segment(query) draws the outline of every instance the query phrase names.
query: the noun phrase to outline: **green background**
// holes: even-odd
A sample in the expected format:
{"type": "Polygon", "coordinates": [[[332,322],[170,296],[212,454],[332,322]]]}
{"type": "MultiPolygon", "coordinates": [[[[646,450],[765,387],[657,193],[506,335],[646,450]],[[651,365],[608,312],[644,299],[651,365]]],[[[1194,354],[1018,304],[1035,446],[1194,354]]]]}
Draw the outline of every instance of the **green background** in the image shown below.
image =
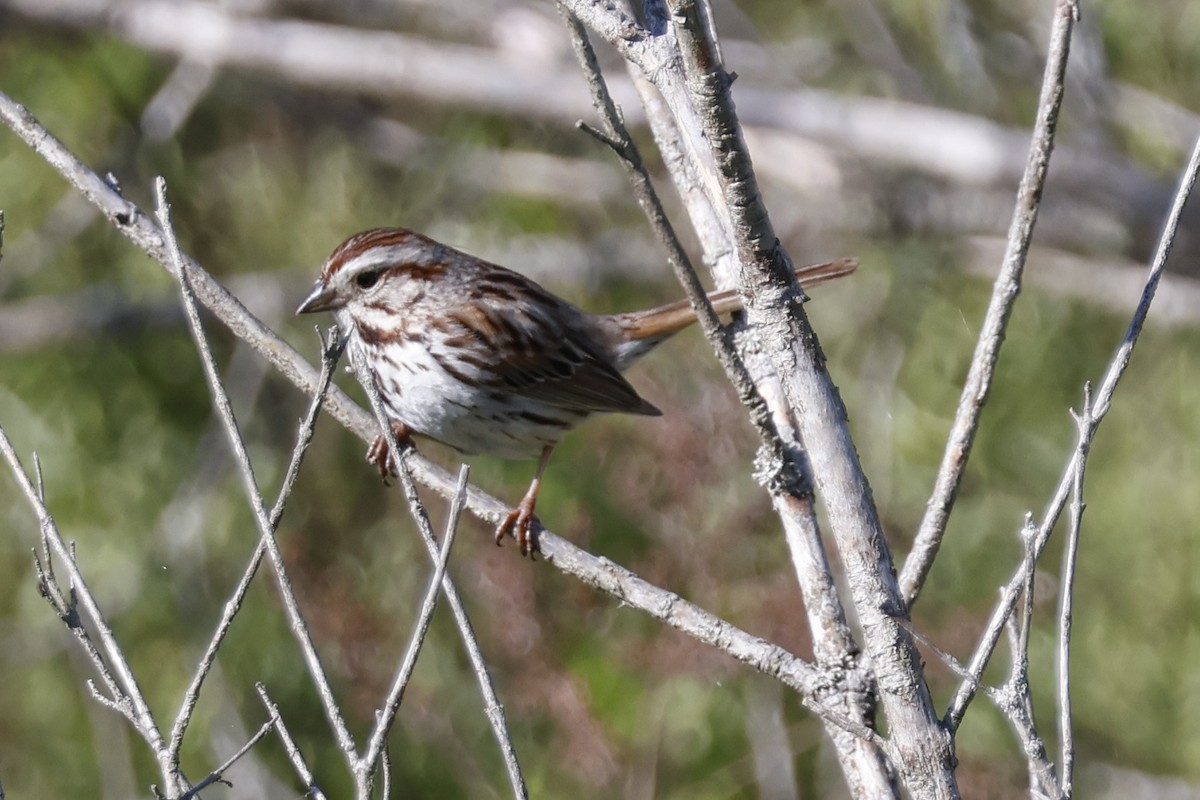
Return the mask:
{"type": "MultiPolygon", "coordinates": [[[[175,64],[102,33],[58,28],[0,9],[0,84],[98,172],[113,171],[129,198],[148,210],[152,177],[167,177],[182,246],[305,354],[317,356],[313,320],[291,317],[325,255],[345,236],[372,225],[405,224],[497,261],[529,242],[577,242],[602,270],[539,275],[549,287],[591,311],[623,311],[678,297],[660,251],[648,245],[632,258],[618,243],[645,237],[645,225],[606,150],[565,124],[412,97],[311,90],[247,70],[222,69],[175,137],[152,141],[138,119],[175,64]],[[588,185],[521,191],[491,178],[487,159],[505,151],[547,153],[608,169],[618,189],[592,197],[588,185]],[[423,138],[399,161],[369,146],[378,119],[398,120],[423,138]]],[[[121,236],[8,131],[0,133],[0,204],[8,218],[0,280],[0,319],[42,298],[53,335],[0,341],[0,422],[25,460],[41,455],[49,504],[163,724],[171,718],[195,662],[257,539],[168,276],[121,236]],[[93,326],[88,313],[122,311],[93,326]]],[[[491,541],[483,523],[466,521],[451,566],[482,639],[533,796],[705,798],[765,797],[755,779],[756,737],[770,734],[747,709],[780,713],[802,796],[835,796],[844,790],[820,728],[793,698],[727,658],[491,541]]],[[[1153,315],[1089,463],[1085,526],[1076,591],[1074,691],[1080,784],[1099,797],[1119,770],[1158,797],[1158,778],[1200,783],[1200,650],[1195,520],[1200,509],[1198,338],[1194,324],[1155,325],[1153,315]]],[[[959,219],[964,206],[921,199],[986,195],[907,168],[841,155],[845,193],[827,197],[764,181],[786,245],[798,262],[854,254],[863,264],[855,277],[815,291],[809,310],[831,363],[894,551],[904,554],[923,510],[990,290],[976,237],[1003,235],[1007,206],[959,219]]],[[[609,418],[590,423],[558,449],[538,509],[550,529],[801,655],[811,651],[788,555],[765,496],[749,476],[755,438],[702,337],[690,331],[632,370],[631,381],[666,413],[662,419],[609,418]]],[[[1015,534],[1026,511],[1043,508],[1074,444],[1073,408],[1121,339],[1137,292],[1114,284],[1104,305],[1038,287],[1054,261],[1036,247],[949,536],[915,615],[915,624],[943,648],[965,659],[1020,552],[1015,534]]],[[[398,491],[385,489],[361,459],[362,443],[324,419],[278,535],[321,652],[356,734],[366,731],[410,630],[429,569],[398,491]]],[[[157,772],[147,750],[119,717],[88,699],[90,668],[36,589],[31,556],[38,527],[9,475],[0,481],[0,777],[10,797],[145,795],[157,772]]],[[[925,90],[924,102],[1028,129],[1037,96],[1049,4],[907,2],[877,8],[925,90]],[[965,9],[992,93],[973,92],[950,56],[945,20],[965,9]]],[[[264,682],[331,798],[351,787],[270,583],[259,578],[225,646],[184,751],[193,779],[232,753],[265,718],[252,686],[264,682]]],[[[390,743],[403,797],[506,796],[505,779],[464,654],[442,607],[390,743]]],[[[1148,120],[1131,121],[1088,106],[1070,85],[1060,144],[1136,166],[1161,193],[1143,205],[1048,225],[1045,244],[1095,263],[1146,261],[1165,197],[1186,156],[1148,120]],[[1078,245],[1090,223],[1109,234],[1078,245]]],[[[1193,2],[1087,4],[1076,55],[1104,80],[1191,107],[1200,77],[1200,12],[1193,2]]],[[[848,95],[915,98],[856,37],[859,30],[833,4],[756,2],[718,10],[723,29],[771,45],[808,43],[823,61],[775,76],[781,86],[813,85],[848,95]]],[[[306,400],[206,316],[260,481],[273,496],[306,400]]],[[[974,705],[958,738],[964,796],[1009,797],[1026,789],[1023,758],[1005,721],[984,701],[974,705]]],[[[1053,543],[1039,570],[1032,667],[1040,726],[1053,747],[1053,655],[1060,541],[1053,543]]],[[[299,796],[301,790],[272,738],[230,774],[232,796],[299,796]]],[[[474,458],[472,480],[501,497],[518,499],[534,465],[474,458]]],[[[955,688],[953,675],[925,653],[939,707],[955,688]]],[[[386,24],[422,36],[436,25],[411,8],[386,24]]],[[[1195,249],[1184,241],[1172,269],[1194,273],[1195,249]]],[[[450,467],[455,456],[427,443],[420,449],[450,467]]],[[[328,8],[297,11],[353,25],[328,8]]],[[[1014,185],[1000,180],[986,191],[1010,196],[1014,185]]],[[[530,6],[553,25],[552,8],[530,6]]],[[[445,505],[430,499],[436,525],[445,505]]]]}

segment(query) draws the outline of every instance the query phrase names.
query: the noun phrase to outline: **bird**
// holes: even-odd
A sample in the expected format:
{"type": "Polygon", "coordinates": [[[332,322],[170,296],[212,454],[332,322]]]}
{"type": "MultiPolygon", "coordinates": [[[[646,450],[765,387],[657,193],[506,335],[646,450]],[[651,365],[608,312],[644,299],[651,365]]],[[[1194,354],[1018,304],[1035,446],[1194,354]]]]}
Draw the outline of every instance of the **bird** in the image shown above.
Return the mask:
{"type": "MultiPolygon", "coordinates": [[[[600,314],[585,312],[520,273],[489,262],[403,227],[373,228],[351,236],[333,250],[297,313],[333,312],[350,348],[371,370],[388,422],[399,441],[407,441],[415,433],[449,446],[465,456],[482,453],[512,459],[539,458],[529,489],[495,529],[496,544],[513,535],[523,556],[538,552],[535,509],[542,478],[554,449],[564,435],[594,415],[611,412],[657,417],[662,411],[639,394],[621,373],[664,340],[696,321],[696,313],[687,300],[635,312],[600,314]]],[[[798,268],[795,275],[805,288],[849,274],[858,267],[853,258],[798,268]]],[[[367,457],[386,479],[395,469],[385,437],[380,434],[368,450],[367,457]]],[[[718,315],[739,311],[743,300],[734,290],[709,293],[708,298],[718,315]]]]}

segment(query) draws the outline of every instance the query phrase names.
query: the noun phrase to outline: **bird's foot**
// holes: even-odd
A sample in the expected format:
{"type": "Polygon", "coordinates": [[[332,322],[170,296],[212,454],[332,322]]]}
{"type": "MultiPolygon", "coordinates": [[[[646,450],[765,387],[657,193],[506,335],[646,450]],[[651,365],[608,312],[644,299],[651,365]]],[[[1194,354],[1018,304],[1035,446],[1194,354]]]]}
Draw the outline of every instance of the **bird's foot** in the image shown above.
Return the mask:
{"type": "MultiPolygon", "coordinates": [[[[366,461],[376,467],[385,484],[390,484],[390,478],[398,476],[396,460],[391,452],[387,437],[378,434],[366,452],[366,461]]],[[[390,425],[397,442],[401,447],[411,443],[411,430],[406,425],[392,420],[390,425]]]]}
{"type": "Polygon", "coordinates": [[[538,533],[542,527],[540,522],[534,513],[537,498],[536,491],[531,491],[507,515],[497,528],[495,534],[495,542],[499,547],[506,536],[512,534],[516,540],[521,554],[533,558],[540,552],[538,533]]]}

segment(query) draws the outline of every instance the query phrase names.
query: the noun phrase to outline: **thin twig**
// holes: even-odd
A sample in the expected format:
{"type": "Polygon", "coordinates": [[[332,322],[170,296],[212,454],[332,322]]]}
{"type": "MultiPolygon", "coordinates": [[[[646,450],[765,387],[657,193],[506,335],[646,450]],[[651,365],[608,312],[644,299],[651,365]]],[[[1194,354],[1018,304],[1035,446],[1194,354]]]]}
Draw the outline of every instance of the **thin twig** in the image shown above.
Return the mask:
{"type": "MultiPolygon", "coordinates": [[[[40,457],[36,451],[32,455],[32,460],[34,465],[37,494],[41,502],[45,503],[46,496],[44,476],[40,457]]],[[[47,558],[49,557],[47,552],[47,558]]]]}
{"type": "Polygon", "coordinates": [[[156,207],[168,251],[171,255],[191,333],[202,362],[214,405],[223,424],[253,513],[260,538],[265,543],[292,632],[297,641],[340,749],[352,770],[355,746],[332,690],[291,586],[247,452],[198,315],[188,268],[178,248],[170,222],[170,213],[165,194],[165,181],[159,177],[155,182],[156,207]]]}
{"type": "Polygon", "coordinates": [[[1079,18],[1075,0],[1058,0],[1050,39],[1049,50],[1028,160],[1018,190],[1004,256],[952,425],[933,491],[900,578],[905,601],[910,607],[915,603],[939,549],[972,448],[982,412],[988,398],[1009,318],[1021,287],[1021,280],[1041,201],[1064,91],[1065,74],[1073,24],[1079,18]]]}
{"type": "Polygon", "coordinates": [[[385,738],[380,758],[380,770],[382,774],[381,789],[381,797],[385,800],[390,800],[391,796],[391,771],[392,767],[390,749],[385,738]]]}
{"type": "Polygon", "coordinates": [[[272,730],[275,721],[269,718],[252,737],[237,751],[228,759],[193,787],[181,796],[180,800],[187,800],[198,795],[201,790],[214,783],[219,782],[232,786],[222,777],[231,767],[272,730]]]}
{"type": "Polygon", "coordinates": [[[1029,640],[1031,634],[1035,587],[1034,583],[1037,555],[1034,548],[1037,530],[1028,517],[1021,533],[1023,551],[1022,568],[1022,611],[1013,662],[1019,663],[1019,667],[1014,667],[1014,671],[1027,672],[1029,640]]]}
{"type": "MultiPolygon", "coordinates": [[[[871,732],[867,698],[874,695],[870,677],[856,668],[857,647],[850,634],[816,524],[809,479],[801,473],[805,460],[801,452],[785,458],[776,419],[769,414],[744,361],[728,337],[728,330],[718,326],[692,266],[664,212],[640,155],[609,92],[587,37],[570,12],[563,13],[605,129],[601,132],[582,124],[583,129],[614,150],[621,159],[634,186],[634,193],[668,255],[668,260],[697,311],[701,325],[745,403],[765,445],[759,461],[773,466],[764,472],[778,479],[765,481],[785,525],[814,634],[814,645],[825,664],[837,665],[829,674],[830,684],[839,687],[835,692],[826,692],[820,705],[806,701],[831,727],[840,754],[866,754],[871,760],[882,787],[890,785],[890,772],[864,742],[880,741],[871,732]]],[[[681,147],[677,158],[667,153],[660,130],[655,131],[667,163],[673,166],[686,158],[681,147]]],[[[655,116],[652,107],[658,95],[642,94],[650,118],[667,120],[668,115],[655,116]]],[[[687,197],[687,185],[673,169],[673,178],[687,197]]],[[[667,610],[685,612],[683,601],[672,601],[667,610]]],[[[676,626],[679,618],[669,614],[658,617],[676,626]]],[[[864,779],[869,770],[858,770],[864,779]]]]}
{"type": "Polygon", "coordinates": [[[93,699],[99,704],[124,716],[136,729],[138,721],[129,702],[121,695],[117,695],[117,699],[111,698],[101,693],[92,679],[88,679],[85,683],[93,699]]]}
{"type": "Polygon", "coordinates": [[[1012,663],[1009,677],[999,696],[1003,699],[999,707],[1016,731],[1028,764],[1031,789],[1035,796],[1058,798],[1058,784],[1047,754],[1045,744],[1035,725],[1031,685],[1029,677],[1029,648],[1035,597],[1035,578],[1037,555],[1035,549],[1037,529],[1028,517],[1021,533],[1023,550],[1022,569],[1022,612],[1020,622],[1012,638],[1012,663]]]}
{"type": "Polygon", "coordinates": [[[103,705],[116,711],[124,716],[137,728],[140,724],[137,718],[135,707],[128,695],[119,687],[106,661],[82,622],[72,601],[72,611],[63,619],[93,665],[110,696],[103,695],[95,686],[94,682],[89,679],[88,683],[92,694],[103,705]]]}
{"type": "MultiPolygon", "coordinates": [[[[4,429],[0,426],[0,450],[37,517],[43,535],[65,569],[75,596],[95,629],[101,647],[91,657],[102,677],[110,667],[114,675],[103,678],[107,686],[118,689],[114,693],[117,705],[106,703],[128,717],[136,730],[146,741],[157,756],[164,752],[164,740],[135,676],[85,579],[80,571],[71,549],[64,540],[42,498],[44,494],[29,479],[4,429]],[[129,711],[123,710],[118,704],[123,700],[129,702],[129,711]],[[104,658],[97,658],[102,650],[104,658]]],[[[159,763],[162,781],[172,789],[180,787],[182,779],[176,770],[172,772],[160,757],[159,763]]],[[[104,697],[99,692],[94,691],[96,697],[104,697]]]]}
{"type": "MultiPolygon", "coordinates": [[[[577,57],[592,94],[593,102],[603,121],[604,129],[599,130],[581,121],[576,126],[615,151],[632,184],[635,198],[667,253],[668,261],[697,314],[700,327],[728,369],[740,365],[745,379],[740,385],[753,386],[726,331],[722,328],[692,263],[667,216],[637,147],[624,124],[623,117],[610,93],[585,29],[577,17],[560,2],[557,7],[566,25],[577,57]]],[[[760,397],[757,403],[761,410],[762,402],[760,397]]]]}
{"type": "MultiPolygon", "coordinates": [[[[818,696],[828,684],[822,674],[777,646],[750,636],[676,595],[656,587],[607,559],[599,559],[555,537],[539,542],[548,561],[592,586],[649,612],[656,618],[720,648],[735,658],[777,678],[800,693],[802,703],[826,720],[867,742],[883,745],[884,741],[867,724],[850,719],[836,709],[828,707],[818,696]],[[599,568],[579,562],[593,559],[599,563],[599,568]],[[646,593],[654,597],[655,601],[646,601],[646,593]]],[[[464,640],[475,664],[481,688],[485,693],[487,711],[514,780],[519,773],[504,719],[476,640],[472,635],[464,640]]],[[[401,446],[387,421],[372,371],[350,348],[350,360],[374,410],[391,453],[401,452],[399,476],[404,487],[405,467],[412,446],[401,446]]],[[[442,585],[453,610],[457,596],[452,583],[446,578],[442,585]]],[[[435,558],[436,544],[431,537],[425,543],[435,558]]],[[[469,628],[469,620],[456,614],[456,622],[469,628]]]]}
{"type": "Polygon", "coordinates": [[[53,560],[50,555],[48,533],[44,525],[40,532],[41,549],[32,548],[39,592],[51,605],[64,624],[71,628],[81,627],[76,604],[69,603],[63,594],[53,569],[53,560]]]}
{"type": "MultiPolygon", "coordinates": [[[[1001,596],[996,607],[1007,607],[1011,611],[999,623],[995,630],[995,641],[991,641],[992,652],[997,644],[1000,636],[1007,631],[1009,635],[1011,651],[1016,654],[1020,649],[1019,634],[1010,614],[1018,599],[1022,598],[1025,584],[1026,568],[1026,559],[1032,556],[1036,558],[1031,531],[1037,530],[1031,514],[1027,513],[1020,533],[1023,544],[1023,557],[1010,581],[1001,590],[1001,596]]],[[[960,687],[969,686],[972,692],[983,686],[982,675],[989,661],[981,658],[978,649],[967,665],[967,675],[964,676],[960,687]]],[[[948,711],[944,718],[944,723],[953,730],[955,726],[955,719],[948,711]]]]}
{"type": "MultiPolygon", "coordinates": [[[[1031,776],[1053,776],[1053,769],[1045,755],[1045,749],[1033,723],[1032,709],[1027,672],[1022,670],[1020,658],[1014,658],[1014,664],[1008,680],[1003,687],[995,687],[984,683],[956,658],[951,654],[941,649],[907,620],[896,620],[903,626],[923,645],[931,650],[961,679],[972,682],[1007,719],[1016,731],[1029,760],[1031,776]],[[1040,753],[1040,757],[1034,757],[1029,753],[1040,753]]],[[[1011,622],[1006,626],[1014,655],[1020,652],[1020,634],[1011,622]]]]}
{"type": "Polygon", "coordinates": [[[1021,634],[1013,623],[1007,627],[1014,656],[1014,662],[1009,678],[1002,687],[994,687],[983,683],[954,657],[936,647],[924,636],[912,629],[912,634],[929,647],[963,680],[972,682],[1010,723],[1022,745],[1029,767],[1031,781],[1037,781],[1037,787],[1048,786],[1050,791],[1038,790],[1033,797],[1058,797],[1053,768],[1047,757],[1044,743],[1037,731],[1034,721],[1028,671],[1027,651],[1022,651],[1021,634]]]}
{"type": "MultiPolygon", "coordinates": [[[[1189,162],[1182,175],[1147,276],[1138,305],[1123,338],[1110,359],[1087,416],[1089,437],[1093,437],[1111,407],[1113,396],[1131,360],[1132,354],[1151,307],[1157,287],[1174,244],[1183,210],[1200,174],[1200,137],[1193,148],[1189,162]]],[[[1006,621],[1013,611],[1018,596],[1021,576],[1019,570],[1002,591],[1001,599],[993,611],[970,661],[972,672],[981,675],[995,650],[1006,621]]],[[[1035,552],[1038,556],[1046,545],[1070,495],[1075,482],[1075,472],[1082,466],[1080,450],[1076,445],[1040,522],[1035,543],[1035,552]]],[[[974,686],[964,683],[959,687],[945,715],[945,722],[952,729],[957,727],[974,694],[974,686]]]]}
{"type": "Polygon", "coordinates": [[[460,516],[465,503],[469,472],[469,467],[465,463],[460,468],[458,488],[450,507],[448,519],[442,545],[437,563],[421,605],[416,624],[411,638],[386,700],[381,709],[364,754],[360,760],[360,768],[374,769],[403,698],[404,693],[421,652],[432,616],[437,604],[450,553],[457,531],[460,516]]]}
{"type": "Polygon", "coordinates": [[[1075,754],[1072,717],[1070,654],[1073,614],[1073,596],[1075,584],[1077,559],[1083,516],[1086,506],[1084,499],[1084,486],[1087,458],[1090,449],[1093,430],[1091,422],[1092,391],[1090,382],[1084,382],[1082,410],[1072,413],[1078,427],[1077,458],[1078,467],[1074,472],[1068,534],[1065,548],[1060,585],[1059,633],[1057,655],[1058,725],[1060,745],[1060,784],[1063,795],[1069,798],[1073,791],[1073,775],[1075,754]]]}
{"type": "Polygon", "coordinates": [[[313,775],[302,754],[283,721],[277,706],[270,698],[262,682],[255,684],[256,690],[271,719],[274,728],[284,746],[285,752],[293,767],[305,785],[304,796],[316,800],[326,800],[325,795],[315,783],[313,775]]]}
{"type": "MultiPolygon", "coordinates": [[[[173,752],[178,753],[204,681],[214,662],[218,651],[232,625],[233,620],[239,611],[266,550],[265,540],[261,537],[231,596],[226,602],[220,619],[181,702],[171,733],[169,746],[173,752]]],[[[322,366],[318,389],[298,430],[297,439],[280,489],[270,515],[271,530],[276,529],[287,501],[298,477],[300,465],[314,434],[316,421],[322,407],[343,347],[341,338],[334,327],[327,340],[322,339],[322,366]]]]}
{"type": "Polygon", "coordinates": [[[357,349],[351,347],[349,355],[352,368],[367,394],[372,409],[388,448],[390,464],[384,468],[394,467],[407,500],[412,517],[435,565],[438,559],[438,548],[427,512],[420,498],[409,460],[416,452],[410,440],[400,441],[392,429],[382,405],[373,370],[364,362],[357,349]]]}
{"type": "Polygon", "coordinates": [[[1031,796],[1051,800],[1065,800],[1058,785],[1053,765],[1048,759],[1044,742],[1037,730],[1032,712],[1031,696],[1026,674],[1024,682],[1011,681],[1002,689],[989,696],[998,709],[1006,718],[1017,735],[1028,764],[1031,796]]]}
{"type": "MultiPolygon", "coordinates": [[[[441,585],[470,659],[483,697],[485,714],[488,718],[505,763],[514,797],[520,800],[528,799],[528,792],[507,725],[502,706],[498,700],[487,665],[454,583],[448,576],[444,576],[441,585]]],[[[419,500],[409,465],[409,457],[415,452],[408,442],[402,448],[386,416],[373,371],[364,361],[356,348],[350,347],[350,360],[359,381],[362,385],[396,466],[401,485],[409,501],[409,507],[430,557],[437,563],[439,559],[439,550],[423,507],[419,500]]]]}
{"type": "MultiPolygon", "coordinates": [[[[961,679],[972,683],[1009,721],[1021,742],[1029,765],[1031,780],[1038,781],[1039,792],[1034,796],[1058,797],[1053,768],[1046,755],[1045,745],[1034,725],[1028,670],[1028,629],[1021,633],[1014,624],[1007,625],[1014,661],[1008,680],[1003,687],[995,687],[985,684],[955,657],[940,648],[905,619],[897,619],[897,623],[906,628],[914,638],[931,650],[961,679]],[[1050,791],[1043,791],[1042,786],[1050,786],[1050,791]]],[[[1028,557],[1032,550],[1026,549],[1026,558],[1021,564],[1028,567],[1025,572],[1026,608],[1032,610],[1032,560],[1028,557]]]]}

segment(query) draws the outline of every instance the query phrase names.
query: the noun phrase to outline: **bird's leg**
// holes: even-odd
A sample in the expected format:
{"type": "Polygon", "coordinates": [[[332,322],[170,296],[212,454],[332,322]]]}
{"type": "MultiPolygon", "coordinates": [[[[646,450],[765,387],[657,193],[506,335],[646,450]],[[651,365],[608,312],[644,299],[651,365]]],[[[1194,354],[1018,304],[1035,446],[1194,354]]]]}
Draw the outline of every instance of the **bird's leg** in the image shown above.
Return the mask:
{"type": "MultiPolygon", "coordinates": [[[[387,437],[378,434],[366,452],[366,460],[377,468],[384,482],[388,484],[389,478],[398,476],[397,465],[390,451],[387,437]]],[[[390,426],[399,446],[411,442],[411,429],[402,423],[395,421],[391,421],[390,426]]]]}
{"type": "Polygon", "coordinates": [[[553,450],[553,445],[543,448],[534,477],[524,497],[508,514],[497,528],[495,535],[496,545],[500,545],[505,537],[511,533],[516,538],[521,554],[531,556],[540,551],[537,534],[534,525],[541,526],[534,513],[541,480],[553,450]]]}

